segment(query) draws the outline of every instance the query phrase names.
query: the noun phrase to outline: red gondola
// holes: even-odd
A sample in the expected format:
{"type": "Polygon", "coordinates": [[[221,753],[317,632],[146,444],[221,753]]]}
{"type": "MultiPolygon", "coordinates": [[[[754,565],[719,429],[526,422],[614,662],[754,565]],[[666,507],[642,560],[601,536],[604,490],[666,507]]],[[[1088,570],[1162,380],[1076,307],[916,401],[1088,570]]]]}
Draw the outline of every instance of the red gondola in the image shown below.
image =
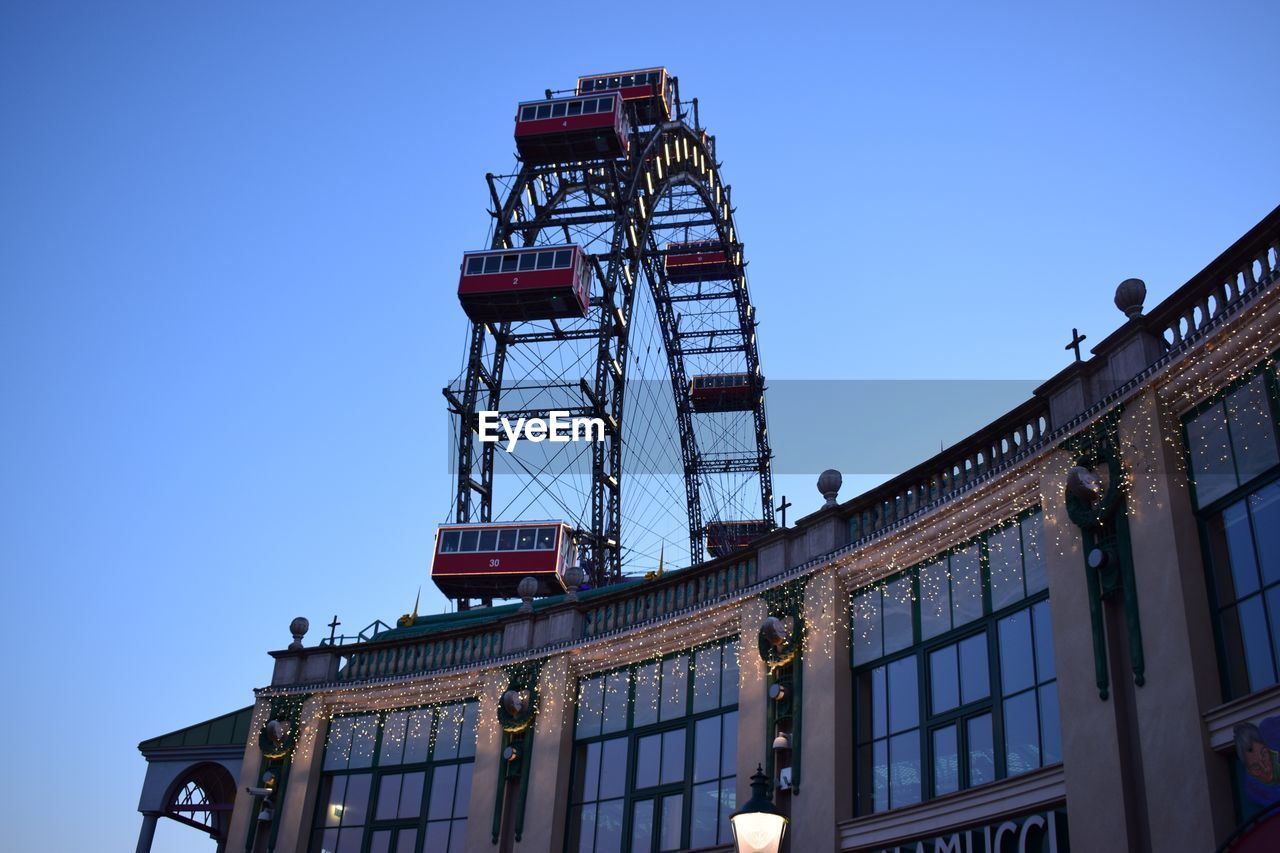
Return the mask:
{"type": "Polygon", "coordinates": [[[627,105],[633,107],[637,122],[641,124],[653,124],[670,119],[675,101],[674,80],[663,67],[609,74],[583,76],[578,79],[577,90],[578,95],[602,92],[618,91],[627,105]]]}
{"type": "Polygon", "coordinates": [[[724,557],[747,546],[751,542],[769,533],[774,528],[769,522],[758,520],[710,522],[705,527],[709,552],[715,557],[724,557]]]}
{"type": "Polygon", "coordinates": [[[673,243],[667,245],[664,260],[665,270],[668,280],[675,283],[680,283],[730,279],[737,275],[738,266],[719,240],[673,243]]]}
{"type": "Polygon", "coordinates": [[[743,411],[753,409],[763,385],[758,376],[746,373],[733,373],[696,376],[690,381],[690,398],[695,412],[714,412],[743,411]]]}
{"type": "Polygon", "coordinates": [[[520,156],[527,163],[536,165],[588,160],[609,159],[627,156],[630,149],[630,127],[619,93],[606,93],[587,97],[580,96],[519,103],[516,116],[515,139],[520,156]]]}
{"type": "Polygon", "coordinates": [[[495,322],[586,317],[589,304],[589,272],[586,257],[578,246],[570,244],[535,248],[465,252],[458,291],[459,300],[468,316],[475,322],[495,322]]]}
{"type": "Polygon", "coordinates": [[[441,525],[438,530],[431,569],[432,580],[446,596],[462,599],[500,597],[517,597],[517,585],[527,575],[539,582],[539,595],[559,593],[566,590],[562,577],[565,570],[574,564],[576,553],[571,528],[560,520],[511,523],[482,523],[441,525]]]}

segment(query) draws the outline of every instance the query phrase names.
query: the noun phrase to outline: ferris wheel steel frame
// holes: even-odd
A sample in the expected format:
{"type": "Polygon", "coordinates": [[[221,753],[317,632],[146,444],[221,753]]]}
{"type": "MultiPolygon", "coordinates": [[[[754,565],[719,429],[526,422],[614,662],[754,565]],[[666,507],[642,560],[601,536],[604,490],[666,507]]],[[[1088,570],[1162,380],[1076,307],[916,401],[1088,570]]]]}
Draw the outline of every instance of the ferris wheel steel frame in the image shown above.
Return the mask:
{"type": "Polygon", "coordinates": [[[754,307],[750,301],[729,186],[720,178],[714,139],[697,125],[697,99],[693,101],[694,127],[675,103],[676,119],[644,128],[633,125],[629,158],[540,165],[523,164],[503,195],[493,172],[487,175],[494,225],[491,249],[531,247],[542,233],[555,232],[574,243],[574,231],[592,226],[612,228],[609,251],[588,255],[599,287],[591,297],[588,317],[576,324],[549,320],[550,329],[528,328],[530,323],[471,324],[465,383],[443,389],[453,415],[458,416],[455,521],[492,522],[496,443],[478,441],[478,411],[496,411],[505,417],[549,417],[549,408],[503,409],[502,402],[509,354],[524,345],[595,339],[594,375],[579,382],[584,404],[568,410],[570,416],[599,417],[605,424],[605,440],[591,443],[590,530],[579,529],[580,544],[589,556],[589,579],[597,586],[621,578],[624,407],[631,319],[642,275],[652,294],[666,357],[680,439],[692,563],[702,562],[704,529],[701,490],[705,476],[740,472],[759,477],[762,521],[773,525],[772,477],[754,307]],[[756,444],[752,451],[706,456],[699,451],[686,357],[739,353],[747,373],[761,380],[750,409],[756,444]],[[666,275],[658,233],[695,228],[712,229],[736,263],[734,277],[673,289],[666,275]],[[679,306],[718,302],[733,304],[728,311],[737,321],[722,328],[682,328],[679,306]],[[584,196],[586,204],[567,204],[575,196],[584,196]],[[678,195],[686,206],[673,206],[678,195]]]}

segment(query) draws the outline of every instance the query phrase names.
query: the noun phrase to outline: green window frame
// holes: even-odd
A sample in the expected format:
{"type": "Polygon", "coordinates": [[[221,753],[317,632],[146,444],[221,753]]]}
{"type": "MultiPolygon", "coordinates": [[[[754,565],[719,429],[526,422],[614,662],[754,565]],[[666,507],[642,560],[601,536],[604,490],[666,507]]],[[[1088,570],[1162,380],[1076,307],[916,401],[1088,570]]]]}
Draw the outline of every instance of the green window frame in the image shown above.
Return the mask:
{"type": "Polygon", "coordinates": [[[475,759],[477,701],[465,700],[454,703],[339,715],[331,719],[325,745],[319,791],[312,828],[310,853],[460,853],[465,847],[472,772],[475,759]]]}
{"type": "Polygon", "coordinates": [[[565,848],[568,853],[656,853],[732,843],[728,819],[736,804],[737,716],[739,680],[738,639],[729,638],[579,679],[574,737],[573,762],[565,848]]]}
{"type": "Polygon", "coordinates": [[[1036,508],[930,559],[851,595],[851,664],[853,668],[855,804],[858,815],[884,812],[1026,772],[1061,761],[1061,739],[1042,513],[1036,508]]]}
{"type": "Polygon", "coordinates": [[[1227,702],[1280,682],[1280,442],[1280,408],[1277,404],[1279,386],[1274,355],[1183,416],[1182,433],[1192,506],[1197,516],[1219,662],[1221,689],[1227,702]]]}

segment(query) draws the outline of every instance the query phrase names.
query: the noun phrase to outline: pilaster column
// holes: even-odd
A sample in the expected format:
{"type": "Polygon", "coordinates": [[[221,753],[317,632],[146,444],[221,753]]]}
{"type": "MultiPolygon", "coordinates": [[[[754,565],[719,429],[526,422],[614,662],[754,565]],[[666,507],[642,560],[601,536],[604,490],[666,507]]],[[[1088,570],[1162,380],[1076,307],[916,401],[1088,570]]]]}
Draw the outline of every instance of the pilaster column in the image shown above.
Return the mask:
{"type": "Polygon", "coordinates": [[[316,797],[322,766],[324,746],[327,735],[328,720],[321,697],[313,696],[305,701],[299,714],[299,732],[296,746],[290,759],[289,771],[284,782],[284,797],[276,801],[278,828],[274,850],[278,853],[292,853],[307,849],[309,820],[316,797]]]}
{"type": "Polygon", "coordinates": [[[765,763],[769,734],[766,729],[766,680],[765,665],[757,651],[757,638],[761,625],[767,616],[767,608],[762,598],[753,598],[744,602],[740,614],[738,722],[736,800],[739,806],[751,798],[750,779],[757,766],[765,763]]]}
{"type": "Polygon", "coordinates": [[[481,687],[478,696],[476,752],[472,775],[472,784],[467,823],[466,853],[495,853],[498,848],[492,841],[492,824],[498,786],[505,783],[501,766],[502,733],[497,716],[498,701],[507,684],[507,676],[500,668],[484,672],[480,678],[481,687]]]}
{"type": "Polygon", "coordinates": [[[806,638],[800,659],[804,672],[800,712],[802,716],[799,793],[791,797],[791,850],[807,853],[824,853],[837,849],[836,823],[853,815],[851,671],[849,656],[849,619],[842,589],[833,569],[815,573],[806,583],[804,599],[806,638]]]}
{"type": "Polygon", "coordinates": [[[529,782],[524,814],[522,841],[516,843],[514,849],[520,853],[541,853],[563,849],[569,794],[568,789],[573,757],[573,717],[575,684],[568,657],[560,654],[543,662],[538,681],[539,702],[534,727],[529,782]]]}
{"type": "Polygon", "coordinates": [[[160,813],[149,811],[143,813],[143,821],[138,840],[136,849],[136,853],[150,853],[160,813]]]}

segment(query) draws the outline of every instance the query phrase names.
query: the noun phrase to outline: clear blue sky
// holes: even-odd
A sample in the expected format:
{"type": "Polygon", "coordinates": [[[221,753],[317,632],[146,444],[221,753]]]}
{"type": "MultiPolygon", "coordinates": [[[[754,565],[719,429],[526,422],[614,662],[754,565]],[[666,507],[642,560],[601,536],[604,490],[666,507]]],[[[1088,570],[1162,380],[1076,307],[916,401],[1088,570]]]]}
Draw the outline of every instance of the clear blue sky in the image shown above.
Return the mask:
{"type": "MultiPolygon", "coordinates": [[[[449,507],[440,388],[459,369],[465,325],[453,293],[460,250],[484,243],[487,172],[511,168],[513,103],[571,84],[577,73],[667,64],[699,99],[731,184],[749,254],[765,369],[771,378],[1040,378],[1061,369],[1072,325],[1098,341],[1122,319],[1110,299],[1121,278],[1144,277],[1154,305],[1280,202],[1275,50],[1280,22],[1273,3],[940,4],[759,4],[583,4],[71,3],[9,1],[0,10],[0,557],[8,663],[3,714],[6,763],[0,782],[0,849],[19,851],[132,850],[143,767],[137,741],[248,704],[295,614],[312,618],[312,642],[335,611],[349,628],[404,613],[426,575],[434,526],[449,507]]],[[[169,823],[156,851],[212,850],[196,833],[169,823]]],[[[807,476],[779,485],[807,512],[819,501],[807,476]]]]}

